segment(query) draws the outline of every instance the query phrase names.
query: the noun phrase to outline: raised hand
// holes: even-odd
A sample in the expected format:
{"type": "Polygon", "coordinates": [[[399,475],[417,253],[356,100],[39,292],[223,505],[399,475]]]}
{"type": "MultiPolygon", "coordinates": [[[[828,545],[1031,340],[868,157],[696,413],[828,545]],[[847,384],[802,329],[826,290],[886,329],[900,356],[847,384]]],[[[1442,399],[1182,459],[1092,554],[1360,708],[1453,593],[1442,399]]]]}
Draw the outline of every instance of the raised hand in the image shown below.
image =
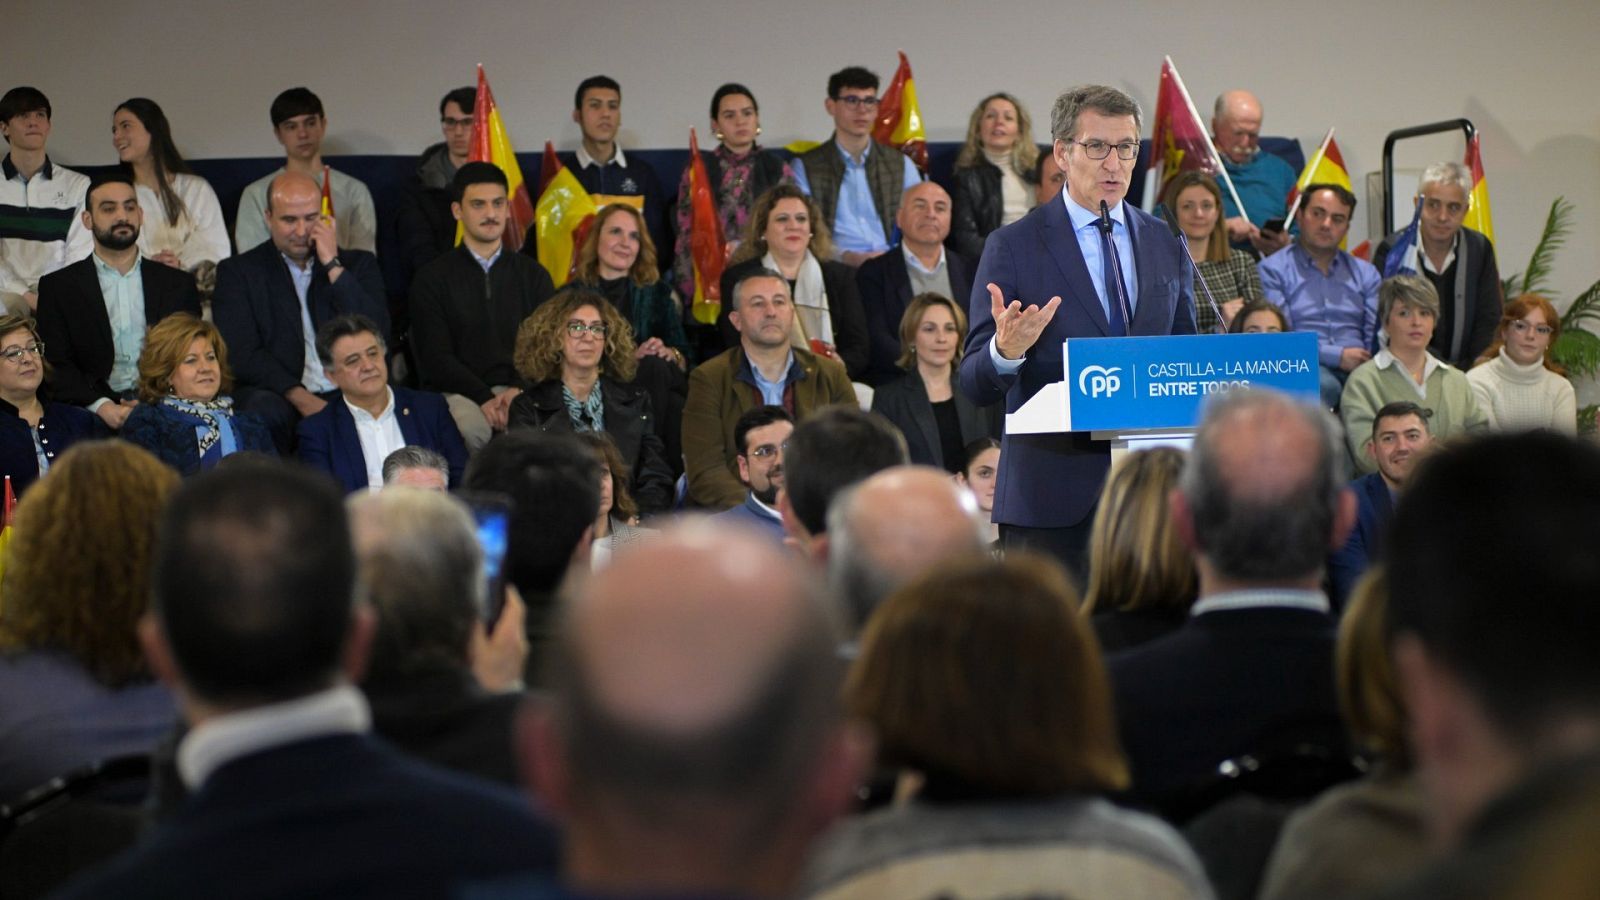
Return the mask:
{"type": "Polygon", "coordinates": [[[1042,308],[1037,305],[1030,305],[1024,308],[1020,300],[1013,300],[1007,303],[998,285],[991,282],[987,286],[991,296],[991,311],[995,324],[995,336],[996,346],[1001,356],[1007,359],[1019,359],[1032,347],[1051,320],[1062,301],[1061,296],[1055,296],[1042,308]]]}

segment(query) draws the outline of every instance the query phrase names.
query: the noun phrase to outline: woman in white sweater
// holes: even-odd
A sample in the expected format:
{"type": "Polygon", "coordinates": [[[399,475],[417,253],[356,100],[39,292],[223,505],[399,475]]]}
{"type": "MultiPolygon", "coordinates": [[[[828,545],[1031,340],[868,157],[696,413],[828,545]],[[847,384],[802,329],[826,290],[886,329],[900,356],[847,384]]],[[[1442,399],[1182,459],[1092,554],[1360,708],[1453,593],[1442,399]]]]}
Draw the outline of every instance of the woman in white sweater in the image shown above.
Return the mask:
{"type": "Polygon", "coordinates": [[[1560,318],[1549,301],[1535,294],[1524,294],[1506,305],[1493,342],[1466,376],[1493,431],[1518,431],[1548,429],[1568,434],[1576,433],[1576,403],[1574,390],[1560,366],[1548,358],[1548,350],[1560,336],[1560,318]]]}
{"type": "Polygon", "coordinates": [[[213,263],[230,256],[230,244],[221,208],[213,188],[204,179],[192,173],[174,144],[166,116],[153,100],[132,97],[114,110],[112,136],[119,159],[133,177],[144,218],[139,238],[140,253],[156,261],[193,272],[201,263],[213,263]]]}

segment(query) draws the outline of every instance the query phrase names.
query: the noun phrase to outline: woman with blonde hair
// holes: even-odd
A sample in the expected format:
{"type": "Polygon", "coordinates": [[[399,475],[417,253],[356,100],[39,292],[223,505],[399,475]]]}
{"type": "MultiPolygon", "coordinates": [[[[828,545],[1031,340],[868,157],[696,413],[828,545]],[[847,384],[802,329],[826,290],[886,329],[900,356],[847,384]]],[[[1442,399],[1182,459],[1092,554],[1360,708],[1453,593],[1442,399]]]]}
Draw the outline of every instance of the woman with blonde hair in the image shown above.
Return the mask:
{"type": "Polygon", "coordinates": [[[683,327],[681,303],[657,267],[657,252],[639,209],[623,202],[602,207],[577,251],[577,275],[563,290],[586,289],[604,296],[632,326],[636,357],[656,356],[674,363],[680,370],[688,368],[690,346],[683,327]]]}
{"type": "Polygon", "coordinates": [[[964,448],[975,440],[1000,434],[999,404],[978,408],[955,384],[967,326],[966,316],[960,305],[943,295],[928,293],[913,297],[900,321],[901,355],[896,364],[907,374],[874,390],[872,410],[888,418],[905,435],[911,463],[946,469],[953,474],[961,472],[965,462],[964,448]]]}
{"type": "Polygon", "coordinates": [[[1560,317],[1550,302],[1537,294],[1523,294],[1506,305],[1493,341],[1466,376],[1487,419],[1490,431],[1552,430],[1571,435],[1576,433],[1576,394],[1562,367],[1551,359],[1549,352],[1561,335],[1560,317]]]}
{"type": "Polygon", "coordinates": [[[953,250],[975,261],[980,257],[987,235],[996,229],[1019,219],[1034,206],[1035,191],[1028,182],[1040,152],[1032,139],[1031,118],[1022,103],[1010,93],[996,92],[982,99],[970,115],[965,143],[957,157],[952,177],[952,222],[949,243],[953,250]]]}

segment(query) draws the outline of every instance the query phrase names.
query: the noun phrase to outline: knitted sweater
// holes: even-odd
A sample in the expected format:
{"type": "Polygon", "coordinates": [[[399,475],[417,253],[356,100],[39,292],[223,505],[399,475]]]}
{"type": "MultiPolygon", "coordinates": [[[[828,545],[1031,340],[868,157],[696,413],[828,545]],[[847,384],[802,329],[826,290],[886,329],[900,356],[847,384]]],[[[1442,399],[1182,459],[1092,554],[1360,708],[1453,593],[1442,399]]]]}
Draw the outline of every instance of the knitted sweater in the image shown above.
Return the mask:
{"type": "Polygon", "coordinates": [[[1512,361],[1502,348],[1498,355],[1468,372],[1467,379],[1474,391],[1478,404],[1487,417],[1489,429],[1499,431],[1517,431],[1548,429],[1567,434],[1576,433],[1576,404],[1574,388],[1567,379],[1545,368],[1542,361],[1525,366],[1512,361]]]}
{"type": "Polygon", "coordinates": [[[1429,429],[1434,440],[1447,439],[1459,434],[1485,430],[1487,422],[1467,378],[1457,369],[1430,356],[1431,368],[1420,387],[1387,349],[1383,349],[1371,360],[1358,366],[1349,376],[1341,397],[1340,410],[1356,475],[1377,471],[1375,461],[1362,450],[1370,436],[1374,415],[1387,403],[1398,401],[1416,402],[1430,410],[1429,429]]]}

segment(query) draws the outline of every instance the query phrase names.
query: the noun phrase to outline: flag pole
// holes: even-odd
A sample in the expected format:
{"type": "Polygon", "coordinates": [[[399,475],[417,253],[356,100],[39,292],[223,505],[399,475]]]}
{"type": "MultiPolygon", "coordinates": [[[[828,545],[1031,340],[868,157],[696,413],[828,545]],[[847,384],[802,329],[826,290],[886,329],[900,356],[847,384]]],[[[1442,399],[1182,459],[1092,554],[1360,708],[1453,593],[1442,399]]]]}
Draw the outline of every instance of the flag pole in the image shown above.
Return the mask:
{"type": "MultiPolygon", "coordinates": [[[[1249,218],[1235,187],[1212,140],[1207,139],[1206,144],[1211,161],[1215,165],[1216,170],[1241,216],[1248,222],[1249,218]]],[[[1169,55],[1164,58],[1170,66],[1175,80],[1189,112],[1195,122],[1203,124],[1205,120],[1201,118],[1185,85],[1177,68],[1169,55]]]]}
{"type": "Polygon", "coordinates": [[[1291,222],[1301,203],[1304,190],[1317,167],[1323,159],[1334,134],[1335,128],[1330,127],[1315,154],[1310,165],[1306,168],[1303,177],[1307,180],[1303,183],[1297,183],[1295,201],[1290,207],[1285,217],[1285,223],[1291,222]]]}

